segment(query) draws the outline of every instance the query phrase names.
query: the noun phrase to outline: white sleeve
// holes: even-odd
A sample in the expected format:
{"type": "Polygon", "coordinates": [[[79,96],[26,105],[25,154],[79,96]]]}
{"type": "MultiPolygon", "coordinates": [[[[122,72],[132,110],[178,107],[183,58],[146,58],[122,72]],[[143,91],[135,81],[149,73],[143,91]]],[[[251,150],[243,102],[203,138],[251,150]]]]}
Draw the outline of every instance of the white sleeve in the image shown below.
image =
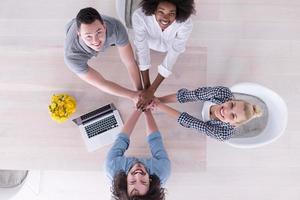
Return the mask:
{"type": "Polygon", "coordinates": [[[179,29],[173,42],[170,49],[169,49],[165,58],[162,64],[158,66],[158,71],[162,76],[166,78],[170,75],[171,75],[173,67],[179,55],[185,51],[185,49],[186,43],[189,37],[193,27],[192,20],[189,18],[180,29],[179,29]]]}
{"type": "Polygon", "coordinates": [[[141,15],[141,12],[137,12],[139,11],[139,9],[135,11],[132,17],[132,23],[134,31],[134,43],[136,50],[136,54],[139,67],[141,71],[144,71],[150,68],[150,50],[148,46],[147,38],[147,34],[146,25],[141,15]]]}

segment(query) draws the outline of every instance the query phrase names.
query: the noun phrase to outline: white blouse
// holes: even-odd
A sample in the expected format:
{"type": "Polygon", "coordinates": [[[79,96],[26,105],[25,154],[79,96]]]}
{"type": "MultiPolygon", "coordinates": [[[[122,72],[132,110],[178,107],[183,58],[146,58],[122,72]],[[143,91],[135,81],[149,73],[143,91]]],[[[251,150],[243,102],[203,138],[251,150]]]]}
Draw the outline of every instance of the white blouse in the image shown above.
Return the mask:
{"type": "Polygon", "coordinates": [[[167,78],[172,72],[173,67],[178,57],[181,53],[185,51],[185,46],[189,36],[192,30],[193,26],[191,18],[187,19],[185,22],[179,23],[176,20],[163,31],[161,29],[154,15],[147,16],[143,13],[142,8],[138,8],[134,13],[132,17],[132,21],[134,32],[134,42],[136,49],[137,58],[139,65],[140,70],[143,71],[149,69],[151,65],[150,62],[150,49],[161,52],[167,52],[167,54],[163,61],[163,63],[158,66],[158,71],[163,77],[167,78]]]}
{"type": "Polygon", "coordinates": [[[210,114],[210,107],[213,105],[217,105],[214,103],[209,101],[205,101],[203,104],[202,113],[202,120],[205,122],[209,121],[210,119],[211,121],[210,114]]]}

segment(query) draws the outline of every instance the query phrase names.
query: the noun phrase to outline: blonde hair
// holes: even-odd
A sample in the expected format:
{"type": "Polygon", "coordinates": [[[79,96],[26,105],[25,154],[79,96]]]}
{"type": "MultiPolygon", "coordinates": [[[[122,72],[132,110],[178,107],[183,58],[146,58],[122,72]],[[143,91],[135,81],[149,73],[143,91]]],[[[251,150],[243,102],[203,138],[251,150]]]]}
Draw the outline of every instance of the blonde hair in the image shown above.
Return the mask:
{"type": "Polygon", "coordinates": [[[262,116],[263,112],[260,106],[256,105],[257,104],[252,104],[244,100],[237,100],[235,101],[240,101],[244,103],[244,107],[245,115],[246,119],[242,121],[241,121],[238,123],[239,125],[244,124],[250,121],[255,118],[260,117],[262,116]]]}

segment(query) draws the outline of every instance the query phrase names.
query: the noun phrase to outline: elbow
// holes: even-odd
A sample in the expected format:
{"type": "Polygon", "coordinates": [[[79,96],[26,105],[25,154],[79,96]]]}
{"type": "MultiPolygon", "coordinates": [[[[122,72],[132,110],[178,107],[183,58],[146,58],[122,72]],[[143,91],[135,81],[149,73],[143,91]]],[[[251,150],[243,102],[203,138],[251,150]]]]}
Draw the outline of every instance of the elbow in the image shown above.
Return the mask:
{"type": "Polygon", "coordinates": [[[91,71],[89,67],[85,69],[80,71],[73,71],[78,77],[84,80],[88,79],[91,75],[91,71]]]}
{"type": "Polygon", "coordinates": [[[162,181],[163,183],[167,181],[169,178],[171,174],[171,163],[169,159],[167,160],[165,160],[163,166],[164,164],[164,167],[162,173],[162,177],[163,177],[162,181]]]}
{"type": "Polygon", "coordinates": [[[231,91],[228,87],[220,86],[218,90],[218,93],[222,94],[227,93],[231,93],[231,91]]]}
{"type": "Polygon", "coordinates": [[[233,136],[233,132],[232,132],[228,134],[223,134],[218,137],[217,139],[223,142],[228,140],[233,136]]]}

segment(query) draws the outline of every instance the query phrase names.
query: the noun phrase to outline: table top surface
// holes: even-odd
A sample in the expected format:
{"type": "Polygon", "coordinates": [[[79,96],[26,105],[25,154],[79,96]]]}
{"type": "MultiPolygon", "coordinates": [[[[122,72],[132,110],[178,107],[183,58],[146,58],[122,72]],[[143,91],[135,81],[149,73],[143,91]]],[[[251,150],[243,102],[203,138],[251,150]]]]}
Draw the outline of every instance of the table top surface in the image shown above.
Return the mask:
{"type": "MultiPolygon", "coordinates": [[[[25,50],[15,52],[15,57],[11,56],[11,52],[7,52],[8,59],[16,61],[12,67],[4,69],[4,75],[0,85],[0,111],[1,115],[0,138],[0,168],[5,169],[73,170],[102,170],[106,154],[111,145],[106,146],[93,152],[88,152],[77,126],[70,120],[63,123],[58,123],[50,119],[48,108],[52,94],[66,93],[75,97],[77,104],[77,109],[70,119],[72,119],[109,103],[113,103],[120,112],[124,123],[134,108],[134,104],[129,100],[106,94],[84,82],[71,72],[67,68],[63,62],[62,48],[54,49],[49,48],[38,52],[25,50]],[[28,68],[23,68],[24,64],[28,68]]],[[[185,129],[178,124],[176,120],[156,110],[154,116],[164,139],[164,143],[172,162],[172,170],[180,170],[182,165],[191,166],[184,169],[200,170],[205,167],[206,142],[204,136],[192,130],[185,129]]],[[[131,88],[126,68],[121,64],[116,48],[111,48],[106,52],[89,62],[109,80],[114,80],[122,86],[131,88]],[[104,69],[103,65],[111,65],[104,69]]],[[[190,65],[185,73],[179,73],[182,69],[175,72],[172,76],[163,82],[157,93],[158,96],[174,93],[183,86],[194,88],[200,84],[199,79],[189,79],[189,77],[201,75],[205,77],[204,69],[199,66],[199,62],[190,65]]],[[[136,126],[131,138],[131,143],[126,155],[141,156],[151,156],[146,140],[145,126],[143,117],[141,117],[136,126]]],[[[197,54],[198,50],[192,49],[176,65],[182,64],[186,60],[201,60],[197,54]]],[[[179,105],[173,104],[177,109],[197,113],[198,104],[179,105]]],[[[162,55],[153,53],[153,59],[158,62],[162,59],[162,55]]],[[[150,74],[152,78],[156,76],[157,69],[153,68],[150,74]]]]}

